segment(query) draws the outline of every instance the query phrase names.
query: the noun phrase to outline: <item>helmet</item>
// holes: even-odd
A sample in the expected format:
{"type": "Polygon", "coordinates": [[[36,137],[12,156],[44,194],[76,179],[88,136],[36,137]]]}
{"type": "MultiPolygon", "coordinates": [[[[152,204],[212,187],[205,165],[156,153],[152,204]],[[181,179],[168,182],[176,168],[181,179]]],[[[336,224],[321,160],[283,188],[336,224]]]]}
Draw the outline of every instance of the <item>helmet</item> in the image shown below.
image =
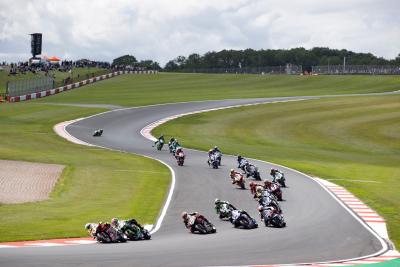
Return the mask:
{"type": "Polygon", "coordinates": [[[183,211],[181,215],[182,219],[186,219],[188,215],[188,214],[185,210],[184,213],[183,211]]]}
{"type": "Polygon", "coordinates": [[[91,228],[91,224],[90,223],[86,223],[88,224],[85,224],[85,229],[89,230],[91,228]]]}
{"type": "Polygon", "coordinates": [[[118,225],[119,220],[116,218],[112,218],[111,223],[111,225],[115,226],[118,225]]]}
{"type": "Polygon", "coordinates": [[[261,205],[259,206],[258,207],[258,211],[261,211],[263,208],[263,206],[261,205]]]}
{"type": "Polygon", "coordinates": [[[243,157],[240,155],[238,155],[237,158],[240,159],[243,157]]]}
{"type": "Polygon", "coordinates": [[[214,149],[218,149],[218,147],[216,146],[214,146],[214,149]]]}
{"type": "Polygon", "coordinates": [[[214,202],[216,204],[220,202],[220,201],[217,197],[214,202]]]}
{"type": "Polygon", "coordinates": [[[257,187],[256,191],[260,193],[261,193],[263,189],[261,188],[263,187],[257,187]]]}
{"type": "Polygon", "coordinates": [[[235,171],[236,170],[232,169],[230,171],[231,173],[235,171]]]}

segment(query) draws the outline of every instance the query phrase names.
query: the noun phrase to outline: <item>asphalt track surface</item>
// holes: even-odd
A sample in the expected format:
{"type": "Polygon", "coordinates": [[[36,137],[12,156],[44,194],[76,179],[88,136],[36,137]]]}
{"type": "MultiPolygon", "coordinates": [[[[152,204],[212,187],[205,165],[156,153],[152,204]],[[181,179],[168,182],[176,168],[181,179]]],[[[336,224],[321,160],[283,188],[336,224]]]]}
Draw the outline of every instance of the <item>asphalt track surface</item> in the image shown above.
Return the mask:
{"type": "MultiPolygon", "coordinates": [[[[152,157],[163,161],[174,169],[176,176],[176,185],[172,199],[161,227],[153,236],[151,241],[131,242],[120,244],[102,244],[56,247],[2,249],[0,253],[0,267],[37,266],[196,266],[218,266],[298,263],[307,262],[321,262],[362,257],[382,250],[381,242],[364,227],[315,181],[292,170],[284,169],[287,179],[288,188],[283,189],[284,200],[281,204],[288,227],[281,229],[267,228],[261,223],[256,209],[258,205],[252,198],[249,190],[241,190],[230,184],[229,170],[237,165],[234,157],[224,156],[222,168],[215,170],[206,165],[207,153],[186,149],[187,158],[183,167],[179,167],[165,147],[163,151],[156,151],[151,142],[140,135],[140,130],[147,125],[160,119],[173,115],[200,110],[234,105],[292,99],[296,98],[274,98],[272,99],[250,99],[181,103],[117,110],[75,122],[67,127],[68,132],[82,141],[109,148],[152,157]],[[236,206],[249,212],[259,222],[259,228],[252,230],[235,229],[229,222],[219,220],[214,211],[214,198],[226,199],[236,206]],[[183,210],[200,212],[216,225],[217,233],[212,235],[200,235],[190,234],[184,227],[180,215],[183,210]],[[99,138],[91,137],[92,132],[98,128],[104,128],[104,135],[99,138]]],[[[262,178],[266,178],[271,164],[255,162],[260,169],[262,178]]],[[[131,166],[137,169],[141,166],[131,166]]]]}

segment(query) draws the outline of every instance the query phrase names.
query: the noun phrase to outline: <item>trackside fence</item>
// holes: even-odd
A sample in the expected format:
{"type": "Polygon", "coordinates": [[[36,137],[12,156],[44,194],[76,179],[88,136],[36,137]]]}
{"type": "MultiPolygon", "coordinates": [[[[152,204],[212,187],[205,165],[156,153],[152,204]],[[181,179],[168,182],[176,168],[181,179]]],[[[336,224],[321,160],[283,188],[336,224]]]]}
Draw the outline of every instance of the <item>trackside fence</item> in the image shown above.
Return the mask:
{"type": "Polygon", "coordinates": [[[320,66],[312,66],[312,73],[315,74],[340,75],[347,74],[355,74],[378,75],[400,75],[400,66],[391,66],[369,65],[324,65],[320,66]]]}
{"type": "Polygon", "coordinates": [[[177,70],[177,72],[194,73],[218,73],[241,74],[279,74],[294,75],[298,75],[302,73],[302,65],[297,65],[288,64],[283,66],[277,66],[255,67],[244,67],[238,68],[240,67],[232,68],[188,68],[180,70],[177,70]]]}
{"type": "Polygon", "coordinates": [[[55,85],[54,79],[50,77],[41,77],[39,78],[25,79],[21,80],[9,81],[7,84],[6,91],[6,95],[13,97],[16,96],[34,93],[44,90],[48,90],[54,88],[54,83],[55,85]]]}

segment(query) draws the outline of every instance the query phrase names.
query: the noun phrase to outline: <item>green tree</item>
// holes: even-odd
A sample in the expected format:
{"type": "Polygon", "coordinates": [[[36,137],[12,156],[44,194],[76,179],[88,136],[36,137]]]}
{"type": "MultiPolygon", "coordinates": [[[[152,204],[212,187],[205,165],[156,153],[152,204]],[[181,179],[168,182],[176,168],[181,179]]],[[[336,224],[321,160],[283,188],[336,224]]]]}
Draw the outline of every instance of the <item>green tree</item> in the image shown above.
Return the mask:
{"type": "Polygon", "coordinates": [[[119,57],[113,60],[113,61],[112,65],[129,66],[135,66],[137,62],[136,58],[134,56],[130,55],[125,55],[120,57],[119,57]]]}

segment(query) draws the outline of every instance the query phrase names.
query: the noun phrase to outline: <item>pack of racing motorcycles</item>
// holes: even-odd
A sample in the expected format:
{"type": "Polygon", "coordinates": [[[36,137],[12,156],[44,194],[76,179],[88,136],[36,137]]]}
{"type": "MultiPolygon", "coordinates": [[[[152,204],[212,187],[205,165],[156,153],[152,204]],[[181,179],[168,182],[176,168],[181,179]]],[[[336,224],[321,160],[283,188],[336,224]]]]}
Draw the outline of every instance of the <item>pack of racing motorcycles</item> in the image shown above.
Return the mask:
{"type": "MultiPolygon", "coordinates": [[[[266,179],[261,183],[254,182],[262,180],[258,168],[247,160],[239,155],[237,158],[238,168],[241,172],[231,169],[229,174],[232,184],[237,186],[241,189],[246,189],[246,178],[252,178],[256,180],[249,183],[249,188],[251,193],[258,204],[258,210],[262,222],[268,227],[274,227],[281,228],[286,226],[286,225],[279,202],[283,200],[281,187],[286,187],[286,182],[284,173],[272,167],[270,174],[272,181],[266,179]]],[[[111,243],[143,240],[147,240],[151,238],[151,234],[134,219],[124,220],[113,218],[110,223],[86,223],[85,228],[91,237],[101,243],[111,243]]],[[[257,221],[245,211],[237,208],[227,201],[221,200],[217,198],[214,202],[215,206],[215,211],[221,220],[229,221],[235,228],[248,229],[253,229],[258,227],[257,221]]],[[[197,212],[189,213],[185,211],[181,214],[185,227],[192,233],[205,234],[217,233],[214,225],[202,215],[197,212]]],[[[178,166],[183,166],[185,159],[185,154],[177,139],[171,138],[168,143],[169,152],[174,156],[177,162],[178,166]]],[[[216,146],[208,151],[208,155],[207,164],[214,169],[218,169],[222,161],[222,153],[216,146]]],[[[152,146],[161,151],[165,143],[164,137],[162,134],[152,146]]]]}

